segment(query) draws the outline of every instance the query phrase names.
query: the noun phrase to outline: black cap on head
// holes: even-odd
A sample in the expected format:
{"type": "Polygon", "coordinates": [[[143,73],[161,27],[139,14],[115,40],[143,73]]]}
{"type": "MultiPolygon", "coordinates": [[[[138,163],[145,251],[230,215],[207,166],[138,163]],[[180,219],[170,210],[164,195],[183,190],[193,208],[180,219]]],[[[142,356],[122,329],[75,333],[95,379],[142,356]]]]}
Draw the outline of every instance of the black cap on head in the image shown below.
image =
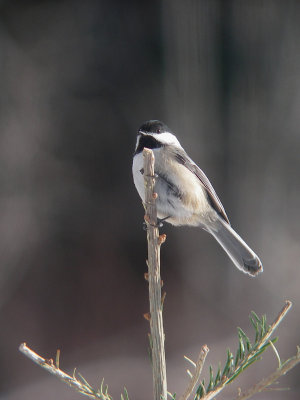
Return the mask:
{"type": "Polygon", "coordinates": [[[147,133],[157,133],[157,134],[165,132],[170,132],[169,128],[162,122],[158,120],[151,120],[144,122],[140,127],[138,131],[138,132],[147,133]]]}

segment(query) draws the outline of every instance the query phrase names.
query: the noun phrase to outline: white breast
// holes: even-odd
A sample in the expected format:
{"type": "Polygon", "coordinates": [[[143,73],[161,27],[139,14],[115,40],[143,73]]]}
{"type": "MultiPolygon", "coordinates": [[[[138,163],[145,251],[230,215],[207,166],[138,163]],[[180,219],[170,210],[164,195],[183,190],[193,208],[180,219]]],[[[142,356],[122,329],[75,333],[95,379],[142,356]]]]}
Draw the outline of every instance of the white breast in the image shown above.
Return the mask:
{"type": "MultiPolygon", "coordinates": [[[[180,197],[173,196],[168,192],[166,183],[158,178],[155,188],[158,194],[157,205],[158,217],[163,218],[172,216],[166,221],[174,225],[190,225],[197,226],[199,225],[206,226],[210,220],[215,218],[216,214],[207,199],[207,195],[205,189],[196,176],[183,165],[179,163],[169,154],[161,149],[153,149],[155,160],[155,171],[159,176],[164,175],[171,183],[176,185],[181,195],[180,197]]],[[[144,178],[141,172],[143,168],[143,155],[140,153],[134,157],[132,168],[134,183],[143,202],[145,198],[144,178]]]]}
{"type": "Polygon", "coordinates": [[[145,193],[144,178],[142,172],[141,174],[141,170],[143,170],[143,164],[144,162],[142,153],[138,153],[133,159],[133,161],[132,170],[134,183],[139,194],[139,195],[144,203],[145,199],[145,193]]]}

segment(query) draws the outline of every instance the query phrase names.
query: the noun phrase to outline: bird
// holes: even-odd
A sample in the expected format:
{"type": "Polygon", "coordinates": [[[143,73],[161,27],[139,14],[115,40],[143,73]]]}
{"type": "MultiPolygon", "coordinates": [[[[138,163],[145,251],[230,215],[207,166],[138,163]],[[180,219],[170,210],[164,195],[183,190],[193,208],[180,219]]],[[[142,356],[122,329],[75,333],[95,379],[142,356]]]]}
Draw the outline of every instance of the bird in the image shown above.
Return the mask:
{"type": "Polygon", "coordinates": [[[181,145],[174,133],[162,122],[158,120],[150,120],[143,123],[138,130],[135,150],[133,156],[132,171],[134,184],[141,199],[145,203],[145,194],[143,160],[142,150],[147,147],[153,151],[155,159],[154,169],[155,173],[155,184],[154,189],[157,194],[156,206],[158,219],[176,226],[189,226],[200,227],[212,235],[226,252],[236,267],[241,271],[253,277],[257,275],[263,271],[263,266],[259,258],[255,253],[238,234],[232,227],[222,204],[207,176],[188,155],[181,145]]]}

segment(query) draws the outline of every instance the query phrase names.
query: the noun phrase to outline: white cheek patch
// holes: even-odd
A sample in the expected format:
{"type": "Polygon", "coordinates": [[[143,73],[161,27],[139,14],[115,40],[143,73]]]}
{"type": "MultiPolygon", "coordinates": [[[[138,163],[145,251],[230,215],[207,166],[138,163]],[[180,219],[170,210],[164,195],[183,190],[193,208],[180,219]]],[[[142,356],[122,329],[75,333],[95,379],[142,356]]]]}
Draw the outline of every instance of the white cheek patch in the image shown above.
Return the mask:
{"type": "Polygon", "coordinates": [[[172,133],[168,132],[163,132],[161,133],[154,133],[153,136],[155,139],[164,144],[170,144],[175,145],[181,147],[180,143],[179,142],[176,137],[172,133]]]}
{"type": "Polygon", "coordinates": [[[136,146],[135,147],[135,151],[136,151],[138,146],[141,135],[139,133],[137,136],[136,146]]]}

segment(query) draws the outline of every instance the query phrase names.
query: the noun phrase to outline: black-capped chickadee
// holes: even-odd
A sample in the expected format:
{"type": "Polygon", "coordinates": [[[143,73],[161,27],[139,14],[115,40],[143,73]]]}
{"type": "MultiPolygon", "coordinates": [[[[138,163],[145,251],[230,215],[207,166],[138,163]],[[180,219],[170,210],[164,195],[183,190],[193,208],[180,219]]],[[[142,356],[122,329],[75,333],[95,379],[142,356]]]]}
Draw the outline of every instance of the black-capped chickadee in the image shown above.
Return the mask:
{"type": "Polygon", "coordinates": [[[190,158],[180,144],[176,137],[165,124],[157,120],[151,120],[144,123],[138,130],[132,168],[134,182],[141,199],[145,201],[145,192],[143,172],[143,159],[142,152],[144,147],[152,149],[155,157],[155,192],[159,195],[156,202],[158,218],[176,226],[185,225],[198,226],[212,234],[226,252],[238,269],[250,275],[254,276],[263,271],[262,263],[258,257],[232,228],[223,206],[210,182],[204,173],[190,158]]]}

